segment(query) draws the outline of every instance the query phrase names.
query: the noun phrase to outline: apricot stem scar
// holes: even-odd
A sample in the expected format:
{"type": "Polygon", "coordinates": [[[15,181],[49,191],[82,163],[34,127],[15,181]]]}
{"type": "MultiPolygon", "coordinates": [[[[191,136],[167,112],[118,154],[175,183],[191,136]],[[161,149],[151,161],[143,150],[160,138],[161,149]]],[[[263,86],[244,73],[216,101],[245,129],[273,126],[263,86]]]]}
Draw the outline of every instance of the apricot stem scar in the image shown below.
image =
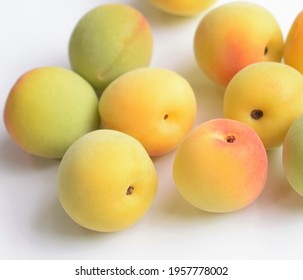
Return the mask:
{"type": "Polygon", "coordinates": [[[134,189],[134,187],[133,186],[129,186],[126,192],[126,195],[131,195],[133,193],[134,189]]]}
{"type": "Polygon", "coordinates": [[[163,118],[165,121],[168,117],[168,114],[165,114],[163,118]]]}
{"type": "Polygon", "coordinates": [[[263,117],[263,111],[262,111],[258,109],[254,110],[252,110],[251,115],[252,118],[256,120],[258,120],[263,117]]]}
{"type": "Polygon", "coordinates": [[[266,46],[264,50],[264,54],[265,56],[268,52],[268,47],[266,46]]]}
{"type": "Polygon", "coordinates": [[[228,135],[225,139],[226,142],[229,143],[234,143],[236,141],[236,137],[233,135],[228,135]]]}

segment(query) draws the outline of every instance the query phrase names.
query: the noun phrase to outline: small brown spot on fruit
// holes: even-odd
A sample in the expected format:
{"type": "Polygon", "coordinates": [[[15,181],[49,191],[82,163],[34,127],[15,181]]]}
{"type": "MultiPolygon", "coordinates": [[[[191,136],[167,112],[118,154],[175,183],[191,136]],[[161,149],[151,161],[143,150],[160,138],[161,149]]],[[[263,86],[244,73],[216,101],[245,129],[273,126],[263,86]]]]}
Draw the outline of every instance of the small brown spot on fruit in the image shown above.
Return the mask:
{"type": "Polygon", "coordinates": [[[168,117],[168,114],[165,114],[163,118],[165,121],[168,117]]]}
{"type": "Polygon", "coordinates": [[[134,189],[134,187],[133,186],[129,186],[126,192],[126,195],[131,195],[133,193],[134,189]]]}
{"type": "Polygon", "coordinates": [[[254,120],[258,120],[263,117],[263,111],[258,109],[254,109],[256,110],[252,110],[251,115],[251,116],[254,120]]]}
{"type": "Polygon", "coordinates": [[[225,141],[228,143],[234,143],[236,141],[236,137],[233,135],[228,135],[227,137],[226,135],[225,141]]]}

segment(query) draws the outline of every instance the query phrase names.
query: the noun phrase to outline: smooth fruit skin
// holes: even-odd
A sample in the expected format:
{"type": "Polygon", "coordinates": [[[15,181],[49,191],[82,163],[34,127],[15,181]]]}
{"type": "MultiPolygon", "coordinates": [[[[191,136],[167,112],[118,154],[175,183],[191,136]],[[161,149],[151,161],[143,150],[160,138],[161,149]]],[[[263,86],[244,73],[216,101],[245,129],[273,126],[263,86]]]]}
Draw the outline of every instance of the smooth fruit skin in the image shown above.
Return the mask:
{"type": "Polygon", "coordinates": [[[16,82],[12,88],[7,98],[4,111],[4,120],[6,128],[12,140],[25,151],[31,154],[47,158],[62,158],[65,152],[73,142],[86,133],[99,128],[100,122],[98,111],[98,99],[94,90],[87,81],[77,74],[65,68],[48,66],[33,69],[23,74],[16,82]]]}
{"type": "Polygon", "coordinates": [[[296,18],[291,27],[287,36],[287,38],[285,44],[283,56],[284,58],[284,62],[289,65],[295,68],[303,74],[303,11],[301,11],[296,18]]]}
{"type": "Polygon", "coordinates": [[[110,232],[119,231],[125,229],[139,221],[151,206],[153,200],[157,190],[157,174],[152,161],[140,143],[132,137],[121,132],[108,130],[97,130],[83,136],[72,145],[66,153],[61,162],[59,167],[58,178],[58,196],[62,206],[66,212],[75,222],[84,227],[93,230],[103,232],[110,232]]]}
{"type": "Polygon", "coordinates": [[[265,61],[273,61],[280,62],[282,56],[284,44],[282,32],[276,20],[269,11],[258,5],[252,3],[236,2],[232,2],[218,7],[210,11],[201,21],[196,30],[194,41],[194,51],[197,63],[203,72],[214,82],[225,87],[236,73],[248,65],[256,62],[265,61]]]}
{"type": "Polygon", "coordinates": [[[282,145],[284,138],[291,124],[303,111],[303,77],[297,70],[285,64],[273,62],[260,62],[248,66],[239,72],[231,81],[227,87],[224,96],[224,117],[240,121],[254,128],[260,137],[266,149],[270,149],[278,147],[282,145]]]}
{"type": "Polygon", "coordinates": [[[160,68],[141,68],[129,72],[123,75],[110,84],[103,93],[99,101],[99,110],[101,121],[101,127],[109,129],[115,129],[131,135],[140,141],[151,156],[158,156],[172,151],[185,136],[193,126],[196,116],[196,101],[194,93],[188,82],[181,76],[173,71],[160,68]]]}
{"type": "Polygon", "coordinates": [[[199,209],[210,212],[219,213],[223,213],[235,211],[247,206],[253,202],[259,196],[263,189],[266,181],[267,175],[268,164],[266,151],[260,139],[253,129],[242,123],[233,120],[225,119],[214,119],[198,125],[194,130],[192,130],[177,150],[173,166],[173,176],[176,187],[185,200],[199,209]]]}
{"type": "Polygon", "coordinates": [[[72,33],[69,44],[69,52],[70,62],[73,69],[91,83],[99,95],[109,83],[122,74],[136,68],[149,66],[151,60],[153,47],[153,38],[152,31],[149,24],[143,15],[135,9],[127,5],[121,4],[106,4],[93,9],[86,14],[80,19],[72,33]]]}
{"type": "Polygon", "coordinates": [[[289,129],[284,140],[283,145],[283,166],[285,175],[289,183],[296,192],[302,196],[303,196],[303,114],[301,114],[294,122],[289,129]]]}
{"type": "Polygon", "coordinates": [[[215,0],[185,0],[187,1],[181,0],[150,0],[150,1],[153,5],[161,10],[166,12],[170,14],[181,16],[192,16],[197,14],[201,12],[212,5],[217,1],[215,0]]]}

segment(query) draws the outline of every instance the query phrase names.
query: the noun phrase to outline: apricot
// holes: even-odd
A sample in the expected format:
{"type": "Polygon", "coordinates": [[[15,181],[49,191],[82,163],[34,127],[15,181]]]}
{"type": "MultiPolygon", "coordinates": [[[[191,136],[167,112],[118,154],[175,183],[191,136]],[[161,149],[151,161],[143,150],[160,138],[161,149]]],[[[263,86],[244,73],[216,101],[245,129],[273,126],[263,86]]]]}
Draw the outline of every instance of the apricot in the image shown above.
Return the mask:
{"type": "Polygon", "coordinates": [[[116,78],[122,74],[136,68],[149,66],[152,57],[153,41],[152,31],[148,22],[140,12],[130,6],[123,4],[105,4],[93,9],[87,13],[79,20],[72,33],[69,44],[69,54],[72,69],[89,81],[96,91],[100,95],[107,85],[116,78]]]}
{"type": "Polygon", "coordinates": [[[303,167],[303,113],[297,117],[297,118],[292,124],[289,129],[284,139],[283,146],[283,155],[282,159],[284,172],[287,180],[295,192],[302,196],[303,196],[303,171],[302,173],[303,167]]]}
{"type": "Polygon", "coordinates": [[[77,74],[67,69],[59,67],[41,67],[29,71],[22,75],[17,81],[11,90],[7,98],[4,111],[4,120],[6,128],[12,140],[25,151],[31,154],[48,158],[61,158],[72,143],[84,134],[91,131],[99,128],[98,99],[94,90],[89,83],[77,74]]]}
{"type": "Polygon", "coordinates": [[[150,0],[150,1],[153,5],[161,10],[166,12],[170,14],[182,16],[190,16],[195,15],[199,13],[207,8],[213,4],[217,0],[185,0],[187,1],[181,0],[173,0],[175,1],[167,0],[150,0]]]}
{"type": "Polygon", "coordinates": [[[207,121],[199,125],[193,129],[179,146],[176,153],[173,166],[173,176],[177,189],[185,200],[195,207],[208,212],[224,213],[239,210],[253,203],[261,193],[266,183],[268,168],[268,163],[266,151],[258,135],[252,128],[247,125],[237,121],[222,118],[207,121]]]}
{"type": "Polygon", "coordinates": [[[280,26],[272,14],[267,10],[261,6],[252,3],[240,2],[234,2],[219,6],[207,13],[200,22],[196,30],[194,41],[194,50],[197,63],[203,72],[214,82],[225,87],[236,73],[250,64],[263,61],[271,61],[280,62],[282,57],[284,42],[280,26]]]}
{"type": "Polygon", "coordinates": [[[108,129],[115,129],[131,135],[141,142],[151,156],[158,156],[169,152],[173,150],[193,126],[196,115],[196,101],[194,93],[190,85],[187,80],[175,72],[170,70],[159,68],[139,68],[131,71],[121,76],[112,82],[104,91],[99,101],[99,110],[101,121],[101,127],[108,129]]]}
{"type": "Polygon", "coordinates": [[[158,182],[156,170],[152,161],[143,147],[135,138],[121,132],[103,129],[91,132],[83,136],[71,145],[60,163],[58,175],[58,195],[61,205],[69,216],[78,224],[88,229],[103,232],[108,232],[119,231],[127,228],[139,221],[145,214],[150,207],[157,191],[157,186],[158,182]]]}
{"type": "Polygon", "coordinates": [[[285,44],[283,56],[284,58],[284,62],[289,65],[295,68],[303,74],[303,11],[301,11],[297,16],[294,21],[288,33],[287,38],[285,44]]]}
{"type": "Polygon", "coordinates": [[[266,149],[271,149],[276,148],[282,145],[284,138],[290,126],[293,122],[303,111],[303,77],[299,71],[285,64],[274,62],[260,62],[249,65],[235,75],[226,88],[224,96],[224,117],[240,121],[252,127],[259,135],[266,149]]]}

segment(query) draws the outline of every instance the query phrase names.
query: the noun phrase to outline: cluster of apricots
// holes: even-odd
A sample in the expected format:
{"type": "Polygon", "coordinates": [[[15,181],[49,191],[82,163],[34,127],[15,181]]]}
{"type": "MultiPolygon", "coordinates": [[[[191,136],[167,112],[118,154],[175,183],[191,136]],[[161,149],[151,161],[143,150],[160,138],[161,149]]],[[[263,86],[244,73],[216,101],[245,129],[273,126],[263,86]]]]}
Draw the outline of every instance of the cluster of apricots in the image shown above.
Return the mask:
{"type": "Polygon", "coordinates": [[[283,162],[286,176],[294,190],[303,196],[303,13],[298,15],[285,41],[277,21],[269,11],[258,5],[247,2],[234,2],[211,9],[216,0],[149,0],[152,5],[166,12],[179,16],[194,16],[209,8],[197,27],[192,45],[197,63],[208,78],[225,88],[224,97],[223,118],[209,120],[194,127],[197,111],[196,96],[189,82],[183,77],[172,70],[149,67],[153,50],[153,33],[149,23],[143,14],[129,5],[121,4],[103,4],[86,13],[76,24],[69,41],[69,56],[71,69],[54,66],[47,66],[33,69],[25,73],[16,81],[7,98],[4,111],[4,121],[9,135],[16,144],[29,154],[52,159],[60,159],[58,174],[58,197],[64,210],[79,225],[92,230],[104,232],[118,231],[129,227],[141,219],[150,207],[157,192],[158,178],[152,158],[175,150],[175,157],[172,169],[172,175],[177,189],[187,202],[202,210],[219,213],[235,211],[251,204],[261,193],[266,183],[268,167],[267,150],[283,146],[283,162]]]}

